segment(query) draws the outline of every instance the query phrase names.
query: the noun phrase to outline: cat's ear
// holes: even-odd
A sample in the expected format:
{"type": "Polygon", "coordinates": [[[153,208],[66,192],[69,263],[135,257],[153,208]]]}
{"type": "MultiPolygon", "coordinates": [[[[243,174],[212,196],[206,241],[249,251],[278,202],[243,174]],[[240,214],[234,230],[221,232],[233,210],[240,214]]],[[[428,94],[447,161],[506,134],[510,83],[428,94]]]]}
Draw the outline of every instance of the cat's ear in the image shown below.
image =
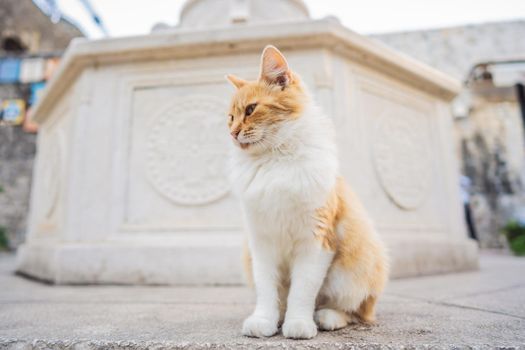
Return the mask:
{"type": "Polygon", "coordinates": [[[263,51],[261,59],[261,68],[259,80],[271,84],[275,84],[284,87],[288,86],[292,80],[292,75],[287,62],[284,56],[276,47],[269,45],[263,51]]]}
{"type": "Polygon", "coordinates": [[[243,86],[247,84],[247,81],[237,77],[233,75],[226,75],[225,77],[235,88],[239,89],[243,87],[243,86]]]}

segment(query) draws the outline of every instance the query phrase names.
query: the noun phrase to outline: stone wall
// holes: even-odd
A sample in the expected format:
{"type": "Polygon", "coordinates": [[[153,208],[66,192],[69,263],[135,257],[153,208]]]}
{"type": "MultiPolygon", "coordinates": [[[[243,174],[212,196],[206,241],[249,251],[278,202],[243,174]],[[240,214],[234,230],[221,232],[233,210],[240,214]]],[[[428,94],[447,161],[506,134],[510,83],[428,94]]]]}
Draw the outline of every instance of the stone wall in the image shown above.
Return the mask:
{"type": "MultiPolygon", "coordinates": [[[[0,227],[6,227],[10,245],[14,247],[23,242],[25,234],[31,182],[33,161],[35,154],[35,145],[36,135],[25,133],[21,126],[0,125],[0,185],[4,190],[0,195],[0,227]]],[[[47,53],[57,53],[62,52],[73,38],[83,36],[82,32],[68,21],[61,19],[58,23],[54,23],[30,0],[0,0],[0,57],[5,56],[23,57],[28,56],[37,56],[47,53]]],[[[29,84],[14,83],[16,84],[0,84],[0,102],[4,99],[23,99],[27,101],[29,94],[29,84]]]]}
{"type": "Polygon", "coordinates": [[[492,102],[476,98],[468,118],[461,118],[456,121],[456,129],[458,133],[463,163],[463,171],[472,181],[472,188],[471,205],[481,247],[495,248],[505,245],[505,241],[499,233],[500,229],[511,219],[521,215],[519,208],[525,208],[524,177],[524,164],[525,158],[523,124],[520,116],[519,105],[514,102],[492,102]]]}
{"type": "Polygon", "coordinates": [[[35,141],[36,135],[26,133],[19,127],[14,127],[0,126],[0,185],[4,190],[0,195],[0,226],[6,227],[10,245],[14,247],[22,243],[25,233],[26,224],[29,202],[32,170],[35,151],[35,141]]]}
{"type": "MultiPolygon", "coordinates": [[[[36,135],[25,133],[21,127],[4,125],[0,125],[0,186],[3,190],[0,194],[0,227],[6,228],[9,244],[14,247],[22,243],[24,237],[27,217],[33,161],[35,153],[35,143],[36,135]]],[[[0,85],[0,99],[18,98],[27,94],[27,89],[19,85],[0,85]]]]}
{"type": "Polygon", "coordinates": [[[392,33],[372,36],[387,45],[411,56],[461,80],[465,79],[471,67],[479,62],[502,59],[525,57],[525,20],[490,23],[421,31],[392,33]]]}

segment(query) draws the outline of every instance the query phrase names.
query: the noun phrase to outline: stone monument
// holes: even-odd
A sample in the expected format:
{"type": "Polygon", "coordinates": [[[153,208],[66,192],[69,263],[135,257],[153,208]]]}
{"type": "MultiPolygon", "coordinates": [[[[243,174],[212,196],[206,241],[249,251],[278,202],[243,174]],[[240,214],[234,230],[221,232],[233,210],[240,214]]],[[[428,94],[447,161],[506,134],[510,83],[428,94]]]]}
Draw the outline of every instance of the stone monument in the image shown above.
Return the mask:
{"type": "Polygon", "coordinates": [[[236,199],[231,195],[225,171],[229,144],[226,122],[227,105],[233,91],[223,76],[228,73],[255,79],[258,73],[259,55],[264,46],[271,43],[281,48],[336,125],[343,173],[361,197],[390,248],[393,278],[468,269],[477,267],[477,246],[466,237],[458,188],[458,163],[453,151],[452,120],[448,104],[458,91],[460,84],[445,75],[347,29],[334,19],[311,20],[302,0],[187,0],[178,27],[143,36],[93,41],[75,40],[68,50],[60,68],[33,112],[40,125],[28,238],[18,253],[18,272],[57,283],[107,283],[195,285],[242,284],[240,256],[243,239],[243,224],[236,199]]]}

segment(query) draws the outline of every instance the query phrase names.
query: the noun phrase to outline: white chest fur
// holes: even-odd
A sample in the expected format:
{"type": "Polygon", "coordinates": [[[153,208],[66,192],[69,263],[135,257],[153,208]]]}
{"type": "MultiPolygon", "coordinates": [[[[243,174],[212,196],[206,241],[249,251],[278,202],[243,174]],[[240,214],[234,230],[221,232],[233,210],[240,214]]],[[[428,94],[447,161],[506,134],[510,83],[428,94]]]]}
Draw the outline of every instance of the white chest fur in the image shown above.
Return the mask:
{"type": "Polygon", "coordinates": [[[232,162],[232,179],[235,190],[240,199],[252,234],[274,236],[294,236],[311,233],[312,215],[315,209],[323,206],[334,187],[338,171],[337,157],[330,123],[324,116],[306,114],[296,121],[299,125],[286,126],[294,129],[283,148],[259,155],[248,155],[239,150],[234,151],[232,162]]]}

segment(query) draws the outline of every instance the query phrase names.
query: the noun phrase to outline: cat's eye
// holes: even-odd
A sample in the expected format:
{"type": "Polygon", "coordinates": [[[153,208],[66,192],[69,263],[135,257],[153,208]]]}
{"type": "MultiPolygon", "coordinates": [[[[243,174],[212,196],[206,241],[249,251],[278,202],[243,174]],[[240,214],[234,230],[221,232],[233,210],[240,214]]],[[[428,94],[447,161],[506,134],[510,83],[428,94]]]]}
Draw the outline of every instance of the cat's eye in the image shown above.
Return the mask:
{"type": "Polygon", "coordinates": [[[246,107],[245,113],[245,116],[250,116],[253,112],[255,109],[257,105],[258,104],[254,103],[249,105],[246,107]]]}
{"type": "Polygon", "coordinates": [[[234,120],[234,116],[230,114],[229,116],[229,120],[231,124],[234,120]]]}

